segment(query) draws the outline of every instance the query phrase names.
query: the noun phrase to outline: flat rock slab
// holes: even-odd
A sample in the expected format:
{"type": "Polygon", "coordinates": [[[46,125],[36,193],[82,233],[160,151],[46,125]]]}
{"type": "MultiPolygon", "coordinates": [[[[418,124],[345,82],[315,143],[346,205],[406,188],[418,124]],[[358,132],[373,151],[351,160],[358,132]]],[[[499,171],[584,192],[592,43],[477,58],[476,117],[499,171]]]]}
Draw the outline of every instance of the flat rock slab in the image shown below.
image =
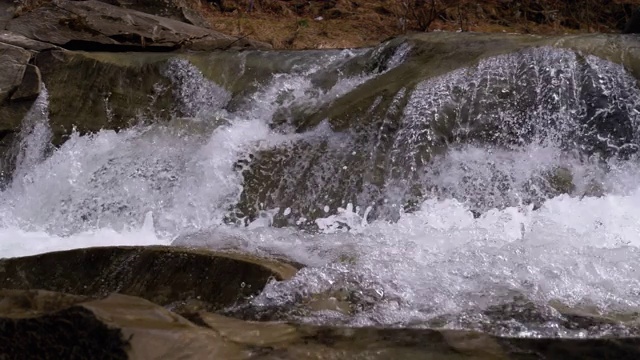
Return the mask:
{"type": "Polygon", "coordinates": [[[108,359],[202,359],[211,358],[230,359],[239,358],[242,352],[240,347],[221,338],[217,333],[196,325],[162,307],[141,298],[117,294],[98,300],[88,301],[72,295],[39,291],[0,290],[0,358],[108,359]]]}
{"type": "Polygon", "coordinates": [[[244,302],[247,298],[261,291],[269,281],[287,279],[295,274],[296,269],[286,264],[275,261],[237,254],[225,254],[169,247],[109,247],[81,249],[50,253],[27,257],[0,260],[0,288],[17,289],[40,289],[94,297],[103,297],[114,292],[141,297],[180,312],[191,312],[204,309],[209,311],[244,302]]]}
{"type": "Polygon", "coordinates": [[[75,50],[132,51],[168,51],[184,48],[202,50],[224,49],[232,47],[269,48],[267,44],[231,37],[218,32],[170,19],[120,7],[93,0],[83,1],[71,1],[61,0],[44,5],[10,20],[5,29],[31,39],[53,44],[75,50]]]}
{"type": "Polygon", "coordinates": [[[430,329],[353,328],[270,322],[249,322],[206,312],[195,313],[186,318],[158,305],[137,297],[115,294],[94,301],[81,296],[38,290],[12,290],[0,289],[0,358],[27,358],[35,356],[43,358],[176,359],[374,359],[548,359],[640,359],[640,338],[607,339],[503,338],[470,331],[430,329]]]}
{"type": "Polygon", "coordinates": [[[415,359],[633,359],[640,358],[640,339],[635,338],[615,339],[555,339],[543,338],[533,339],[496,337],[486,334],[468,331],[436,329],[414,329],[354,328],[267,322],[263,323],[249,322],[208,313],[201,313],[198,318],[192,320],[210,328],[232,343],[244,345],[256,350],[260,359],[415,359]]]}
{"type": "Polygon", "coordinates": [[[4,30],[5,31],[0,31],[0,43],[3,43],[20,47],[27,50],[40,51],[54,49],[62,49],[55,45],[31,39],[19,34],[4,30]]]}

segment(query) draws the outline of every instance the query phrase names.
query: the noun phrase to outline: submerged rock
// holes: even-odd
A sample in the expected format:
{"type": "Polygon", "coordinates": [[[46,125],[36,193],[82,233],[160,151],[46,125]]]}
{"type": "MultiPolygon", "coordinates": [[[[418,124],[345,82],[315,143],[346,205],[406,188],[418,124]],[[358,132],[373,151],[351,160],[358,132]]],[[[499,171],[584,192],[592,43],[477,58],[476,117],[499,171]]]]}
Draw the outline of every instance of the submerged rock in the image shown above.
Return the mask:
{"type": "Polygon", "coordinates": [[[256,358],[300,359],[334,359],[355,358],[378,359],[422,359],[426,358],[443,359],[599,359],[603,357],[625,359],[631,359],[640,354],[640,340],[634,338],[614,340],[608,339],[530,339],[497,337],[475,332],[454,330],[421,329],[348,328],[280,323],[252,323],[208,313],[201,313],[193,320],[216,331],[224,338],[237,344],[251,345],[257,351],[256,358]]]}
{"type": "Polygon", "coordinates": [[[41,289],[94,297],[102,297],[114,292],[141,297],[179,311],[194,311],[199,309],[214,310],[243,302],[260,291],[271,279],[280,280],[293,276],[297,269],[284,263],[237,254],[226,254],[169,247],[108,247],[71,250],[26,257],[0,260],[0,288],[21,289],[41,289]]]}

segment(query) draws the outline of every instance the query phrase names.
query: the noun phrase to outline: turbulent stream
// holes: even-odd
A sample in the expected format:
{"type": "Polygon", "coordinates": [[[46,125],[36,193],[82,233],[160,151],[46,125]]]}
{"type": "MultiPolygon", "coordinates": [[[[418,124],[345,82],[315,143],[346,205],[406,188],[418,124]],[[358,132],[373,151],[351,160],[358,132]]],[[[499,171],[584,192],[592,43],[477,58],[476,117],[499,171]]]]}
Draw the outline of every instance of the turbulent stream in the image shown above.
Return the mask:
{"type": "Polygon", "coordinates": [[[544,46],[486,58],[473,65],[417,81],[371,101],[345,129],[325,120],[302,127],[295,119],[328,110],[344,98],[401,68],[412,47],[405,44],[384,58],[374,49],[320,52],[298,61],[288,72],[275,73],[238,94],[207,78],[188,60],[168,60],[164,74],[176,86],[173,95],[182,115],[170,121],[87,135],[74,134],[57,149],[50,144],[47,91],[43,91],[25,119],[16,151],[16,167],[12,180],[0,194],[0,257],[12,257],[70,248],[110,245],[173,244],[241,251],[283,257],[306,265],[293,280],[271,284],[251,302],[251,309],[227,309],[233,313],[305,322],[359,326],[475,328],[510,336],[556,336],[575,337],[638,334],[636,328],[622,324],[578,326],[557,310],[561,306],[604,314],[629,314],[640,308],[640,162],[637,155],[640,90],[636,79],[621,65],[591,55],[544,46]],[[374,58],[377,66],[354,70],[354,63],[374,58]]]}

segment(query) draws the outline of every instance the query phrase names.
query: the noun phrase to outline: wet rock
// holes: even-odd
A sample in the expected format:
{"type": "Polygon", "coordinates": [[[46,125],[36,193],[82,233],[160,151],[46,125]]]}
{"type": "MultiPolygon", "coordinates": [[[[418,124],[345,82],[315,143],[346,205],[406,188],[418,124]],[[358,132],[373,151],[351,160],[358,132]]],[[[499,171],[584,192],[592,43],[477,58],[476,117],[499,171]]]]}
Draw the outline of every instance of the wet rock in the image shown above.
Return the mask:
{"type": "MultiPolygon", "coordinates": [[[[441,175],[452,169],[437,169],[434,159],[443,159],[452,147],[457,150],[472,147],[510,151],[548,140],[578,156],[627,159],[637,152],[639,139],[637,128],[637,84],[629,74],[640,77],[640,53],[632,37],[605,35],[557,37],[481,34],[429,33],[394,39],[369,54],[349,62],[366,75],[375,67],[389,69],[330,102],[312,109],[292,106],[274,116],[273,127],[284,132],[291,128],[302,134],[327,128],[335,132],[330,136],[302,136],[294,142],[254,153],[250,162],[240,166],[244,180],[242,196],[229,220],[255,220],[263,209],[281,209],[272,222],[277,226],[297,226],[313,230],[316,219],[336,215],[350,203],[362,207],[357,216],[364,216],[365,208],[372,206],[367,219],[397,220],[399,208],[411,212],[427,197],[457,198],[479,213],[492,209],[531,203],[538,207],[549,198],[565,193],[578,196],[602,191],[576,188],[580,181],[562,167],[546,168],[517,184],[504,172],[495,169],[479,178],[469,171],[459,184],[442,184],[441,175]],[[409,46],[405,60],[396,68],[384,67],[395,55],[392,49],[402,49],[402,44],[409,46]],[[563,84],[568,90],[562,94],[576,94],[575,98],[556,96],[554,88],[536,86],[539,81],[563,84]],[[556,64],[567,71],[544,72],[552,55],[559,58],[556,64]],[[624,101],[616,101],[609,94],[617,91],[624,101]],[[611,85],[597,80],[599,76],[611,79],[611,85]],[[440,177],[432,181],[428,178],[438,171],[440,177]],[[575,80],[562,80],[570,72],[575,80]],[[602,58],[625,67],[605,63],[602,58]],[[288,208],[288,217],[281,213],[288,208]]],[[[332,72],[321,72],[316,86],[332,87],[332,72]]]]}
{"type": "MultiPolygon", "coordinates": [[[[12,173],[13,169],[13,145],[16,138],[16,133],[12,131],[6,130],[4,132],[0,131],[0,189],[4,189],[5,184],[7,184],[11,178],[12,173]]],[[[1,110],[0,114],[2,114],[1,110]]]]}
{"type": "Polygon", "coordinates": [[[20,123],[30,107],[31,102],[17,101],[12,101],[11,97],[16,93],[20,87],[25,94],[35,91],[32,83],[28,84],[29,80],[33,80],[34,69],[28,63],[32,56],[31,52],[20,47],[5,43],[0,38],[0,83],[0,185],[3,179],[9,177],[10,167],[8,163],[7,155],[12,144],[13,136],[20,128],[20,123]],[[26,78],[27,82],[24,87],[21,85],[26,78]],[[29,74],[25,73],[29,67],[29,74]]]}
{"type": "MultiPolygon", "coordinates": [[[[2,65],[0,68],[0,104],[19,86],[22,81],[27,64],[31,57],[31,53],[25,49],[12,45],[0,42],[0,62],[2,65]]],[[[4,122],[4,120],[0,118],[0,123],[4,122]]]]}
{"type": "Polygon", "coordinates": [[[94,0],[82,1],[71,1],[62,0],[46,4],[10,20],[5,29],[32,39],[76,50],[131,51],[168,51],[183,48],[203,50],[224,49],[231,47],[269,48],[266,44],[250,41],[246,39],[238,39],[207,29],[202,28],[178,21],[133,10],[125,9],[94,0]]]}
{"type": "Polygon", "coordinates": [[[604,358],[635,359],[640,355],[640,340],[636,338],[604,339],[576,339],[499,337],[471,331],[424,329],[353,328],[286,323],[244,321],[202,311],[183,317],[141,298],[116,294],[97,300],[66,294],[31,290],[0,290],[0,357],[23,358],[33,356],[56,358],[165,359],[200,358],[247,359],[343,359],[347,358],[390,359],[596,359],[604,358]]]}
{"type": "Polygon", "coordinates": [[[547,179],[552,189],[558,194],[571,194],[575,190],[575,186],[573,182],[573,175],[571,172],[571,170],[563,167],[559,167],[554,169],[547,174],[547,179]]]}
{"type": "Polygon", "coordinates": [[[235,304],[241,304],[249,297],[259,292],[272,279],[279,280],[293,276],[296,269],[284,263],[237,254],[222,254],[169,247],[106,247],[74,250],[50,253],[28,257],[0,260],[0,288],[21,289],[41,289],[94,297],[102,297],[114,292],[141,297],[180,312],[182,308],[191,312],[201,309],[215,310],[235,304]]]}
{"type": "Polygon", "coordinates": [[[301,359],[332,359],[355,358],[379,359],[586,359],[614,358],[619,359],[633,359],[640,354],[640,340],[635,338],[615,339],[550,339],[544,338],[530,339],[499,337],[470,331],[418,329],[349,328],[280,323],[263,323],[247,322],[207,313],[199,313],[192,320],[215,331],[230,342],[251,346],[258,358],[301,359]]]}
{"type": "Polygon", "coordinates": [[[7,358],[31,358],[35,357],[52,358],[101,358],[126,359],[127,341],[122,336],[119,329],[114,329],[101,321],[88,309],[80,306],[69,306],[82,300],[62,294],[53,294],[39,291],[17,292],[8,292],[4,289],[0,294],[0,357],[7,358]]]}
{"type": "MultiPolygon", "coordinates": [[[[119,130],[144,121],[161,121],[169,118],[173,102],[172,83],[162,75],[162,69],[169,56],[152,54],[134,54],[84,53],[54,50],[39,53],[35,56],[34,63],[41,71],[43,81],[47,87],[49,95],[49,117],[55,145],[61,143],[74,127],[80,134],[96,132],[103,129],[119,130]]],[[[22,118],[12,118],[15,127],[19,127],[22,118]]]]}
{"type": "Polygon", "coordinates": [[[27,318],[41,315],[45,313],[57,311],[88,300],[90,299],[85,296],[74,295],[56,292],[41,290],[26,290],[0,289],[0,316],[4,318],[27,318]]]}
{"type": "Polygon", "coordinates": [[[35,100],[38,96],[40,94],[42,83],[40,70],[34,65],[28,64],[25,70],[23,78],[21,83],[14,93],[12,95],[10,100],[14,101],[35,100]]]}
{"type": "Polygon", "coordinates": [[[0,290],[0,357],[21,358],[34,356],[51,358],[134,359],[220,358],[231,359],[238,358],[242,353],[239,346],[226,342],[214,332],[198,326],[159,306],[141,298],[115,294],[103,299],[90,301],[71,295],[38,291],[15,291],[0,290]]]}

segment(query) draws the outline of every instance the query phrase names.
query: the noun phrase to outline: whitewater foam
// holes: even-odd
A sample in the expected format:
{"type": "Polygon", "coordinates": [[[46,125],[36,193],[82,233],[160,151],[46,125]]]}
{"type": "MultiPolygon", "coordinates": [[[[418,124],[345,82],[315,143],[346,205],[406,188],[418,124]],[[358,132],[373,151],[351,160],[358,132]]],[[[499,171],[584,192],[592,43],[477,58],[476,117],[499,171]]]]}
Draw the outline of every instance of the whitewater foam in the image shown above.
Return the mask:
{"type": "MultiPolygon", "coordinates": [[[[319,138],[336,142],[336,148],[352,153],[344,134],[334,133],[325,121],[308,133],[292,134],[272,130],[270,121],[278,109],[296,105],[310,107],[326,103],[364,83],[375,73],[340,79],[327,89],[318,90],[309,77],[322,69],[318,66],[301,69],[295,74],[277,74],[233,112],[225,108],[231,97],[222,87],[208,82],[189,63],[177,62],[168,70],[177,82],[188,87],[189,80],[198,79],[199,86],[179,92],[188,113],[180,122],[212,122],[205,134],[172,124],[139,126],[117,132],[107,130],[83,137],[75,133],[59,148],[49,154],[33,144],[46,143],[46,131],[31,132],[22,158],[13,183],[0,194],[0,258],[90,246],[171,244],[284,256],[308,266],[291,280],[271,284],[251,303],[257,307],[300,306],[315,296],[343,294],[355,306],[351,314],[328,311],[308,311],[302,318],[291,312],[290,319],[315,322],[340,322],[352,325],[431,326],[437,320],[444,327],[475,327],[478,323],[467,316],[520,296],[541,305],[557,300],[570,306],[593,305],[602,312],[640,308],[640,236],[640,189],[636,180],[640,169],[637,158],[594,160],[569,155],[558,142],[535,142],[516,148],[492,148],[478,144],[456,147],[433,159],[431,168],[420,170],[421,181],[433,185],[434,197],[425,196],[409,214],[396,201],[391,185],[385,189],[389,206],[398,206],[399,218],[394,222],[373,218],[374,204],[347,204],[336,211],[321,203],[325,216],[315,220],[319,233],[272,227],[273,218],[281,209],[262,208],[261,216],[247,227],[225,225],[225,217],[242,194],[242,165],[250,162],[255,151],[277,148],[305,139],[319,138]],[[559,195],[533,203],[521,200],[532,178],[543,178],[546,170],[564,167],[571,172],[576,190],[573,196],[559,195]],[[595,181],[601,188],[598,198],[586,190],[595,181]],[[494,178],[501,174],[507,177],[508,192],[494,178]],[[217,98],[204,109],[201,105],[211,95],[217,98]],[[485,205],[481,214],[474,213],[480,203],[485,205]]],[[[579,336],[562,330],[534,329],[525,325],[511,335],[556,334],[562,336],[579,336]]],[[[405,113],[405,122],[423,115],[423,103],[412,101],[405,113]]],[[[294,223],[304,224],[308,220],[291,206],[281,210],[294,223]]],[[[425,99],[428,88],[425,84],[411,95],[413,100],[425,99]]],[[[346,61],[351,55],[343,52],[336,61],[346,61]]],[[[562,52],[559,56],[569,62],[573,55],[562,52]]],[[[403,54],[391,58],[396,67],[403,54]]],[[[403,145],[421,145],[412,138],[403,145]]],[[[352,170],[338,163],[345,175],[352,170]]],[[[628,75],[619,75],[622,82],[627,85],[628,75]]],[[[411,90],[403,89],[396,102],[411,90]]],[[[404,130],[421,124],[417,119],[404,130]]],[[[614,67],[604,67],[609,71],[623,71],[614,67]]]]}

